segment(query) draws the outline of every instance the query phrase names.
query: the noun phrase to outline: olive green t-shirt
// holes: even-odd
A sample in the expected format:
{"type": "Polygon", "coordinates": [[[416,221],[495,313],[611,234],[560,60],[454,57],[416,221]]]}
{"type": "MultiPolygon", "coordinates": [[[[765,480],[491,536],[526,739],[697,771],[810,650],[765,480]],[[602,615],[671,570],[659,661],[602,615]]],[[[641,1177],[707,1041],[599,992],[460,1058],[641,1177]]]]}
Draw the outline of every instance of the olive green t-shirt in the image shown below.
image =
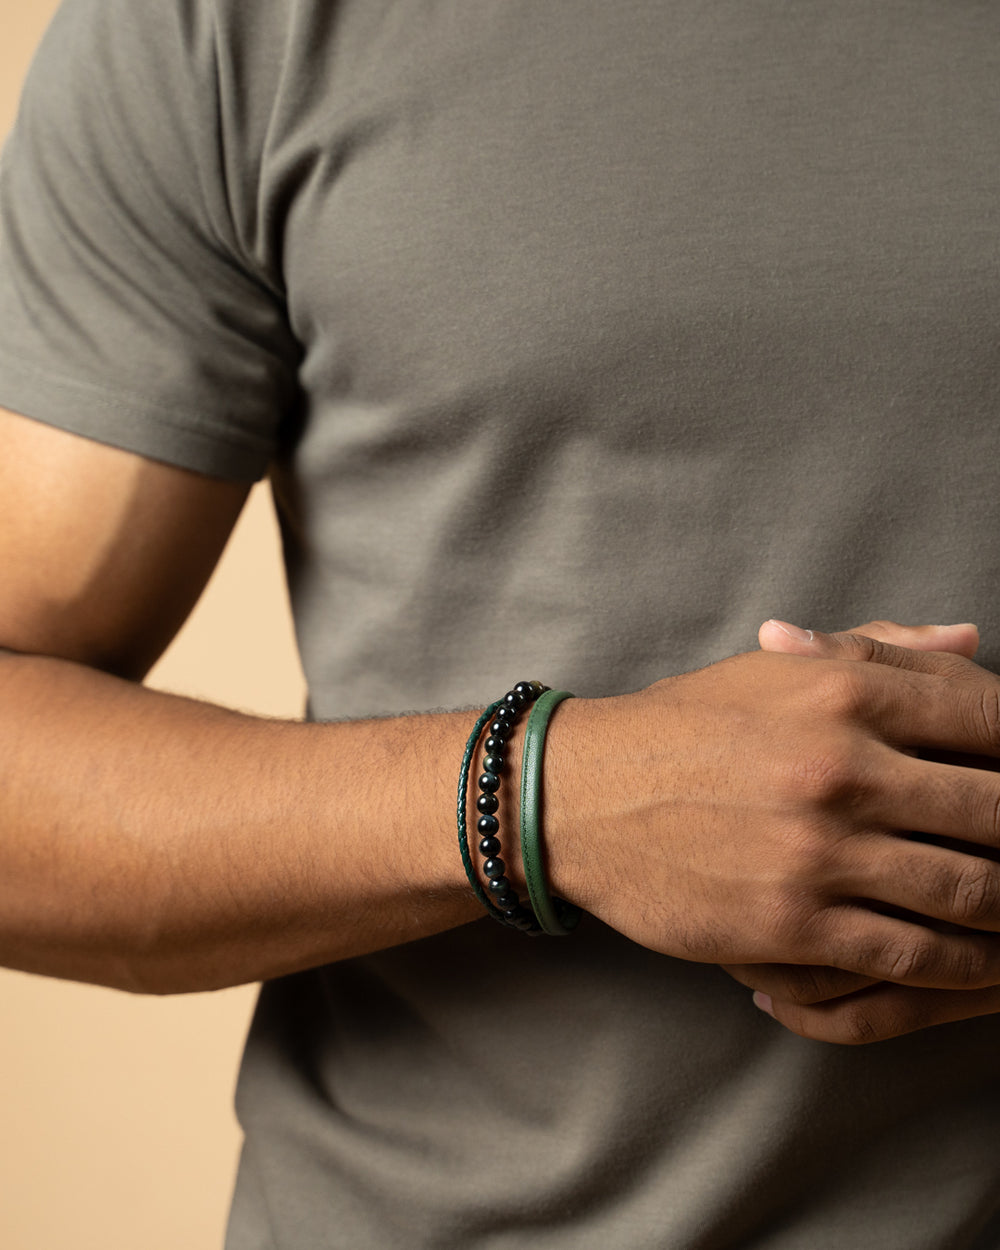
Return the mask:
{"type": "MultiPolygon", "coordinates": [[[[873,618],[978,621],[987,665],[1000,668],[996,541],[1000,530],[1000,4],[949,0],[478,0],[65,0],[37,58],[0,172],[0,403],[38,419],[196,471],[275,483],[312,715],[324,719],[486,703],[525,675],[589,696],[621,692],[754,646],[756,626],[770,614],[829,629],[873,618]]],[[[719,969],[653,955],[587,917],[569,940],[529,940],[485,920],[422,942],[277,981],[263,988],[237,1093],[245,1140],[228,1250],[996,1250],[1000,1245],[1000,1019],[987,1017],[856,1049],[803,1040],[783,1030],[719,969]]],[[[395,873],[421,857],[421,833],[400,809],[395,873]]]]}

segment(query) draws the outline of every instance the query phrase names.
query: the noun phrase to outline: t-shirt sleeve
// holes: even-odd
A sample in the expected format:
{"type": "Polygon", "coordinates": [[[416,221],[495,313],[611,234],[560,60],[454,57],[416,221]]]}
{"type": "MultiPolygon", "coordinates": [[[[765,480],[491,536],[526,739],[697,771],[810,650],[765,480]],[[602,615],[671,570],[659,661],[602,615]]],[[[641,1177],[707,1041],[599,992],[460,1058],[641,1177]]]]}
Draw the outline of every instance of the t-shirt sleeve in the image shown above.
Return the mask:
{"type": "MultiPolygon", "coordinates": [[[[28,77],[17,121],[0,160],[0,406],[151,458],[214,475],[248,481],[263,475],[275,450],[281,421],[297,401],[298,349],[288,321],[280,274],[260,256],[232,212],[233,180],[254,178],[254,166],[228,147],[226,111],[238,109],[231,82],[223,93],[211,0],[64,0],[36,55],[28,77]]],[[[253,202],[253,187],[239,187],[241,202],[253,202]]]]}

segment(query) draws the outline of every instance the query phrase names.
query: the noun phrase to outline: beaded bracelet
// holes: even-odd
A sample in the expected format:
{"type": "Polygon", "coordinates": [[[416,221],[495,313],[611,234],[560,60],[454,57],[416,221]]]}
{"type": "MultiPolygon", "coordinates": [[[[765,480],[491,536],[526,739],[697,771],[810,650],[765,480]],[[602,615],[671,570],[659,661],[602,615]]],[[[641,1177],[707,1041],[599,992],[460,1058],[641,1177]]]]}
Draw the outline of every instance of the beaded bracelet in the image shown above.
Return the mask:
{"type": "Polygon", "coordinates": [[[520,899],[505,873],[506,865],[500,857],[499,820],[496,814],[499,807],[497,795],[504,763],[504,749],[522,711],[549,688],[539,682],[518,682],[502,699],[490,705],[478,719],[466,746],[460,773],[458,795],[458,835],[463,864],[472,889],[492,917],[502,923],[526,933],[537,934],[543,931],[532,912],[521,904],[520,899]],[[489,735],[484,744],[483,770],[478,780],[477,808],[480,813],[477,828],[480,836],[479,850],[484,859],[483,871],[488,880],[488,894],[482,889],[469,854],[467,826],[467,794],[470,766],[480,734],[489,721],[489,735]]]}

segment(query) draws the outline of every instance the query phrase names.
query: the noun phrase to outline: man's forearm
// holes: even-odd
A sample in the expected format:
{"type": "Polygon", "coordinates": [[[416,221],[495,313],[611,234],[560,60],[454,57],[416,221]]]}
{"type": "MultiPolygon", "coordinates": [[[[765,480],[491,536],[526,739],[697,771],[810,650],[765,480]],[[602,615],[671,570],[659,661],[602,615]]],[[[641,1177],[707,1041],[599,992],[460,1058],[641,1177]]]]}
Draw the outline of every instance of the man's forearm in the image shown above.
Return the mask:
{"type": "Polygon", "coordinates": [[[454,796],[458,764],[473,717],[467,712],[318,726],[264,720],[164,694],[65,661],[0,653],[0,963],[23,970],[149,992],[202,990],[262,979],[419,938],[465,922],[483,914],[465,881],[454,833],[454,796]]]}

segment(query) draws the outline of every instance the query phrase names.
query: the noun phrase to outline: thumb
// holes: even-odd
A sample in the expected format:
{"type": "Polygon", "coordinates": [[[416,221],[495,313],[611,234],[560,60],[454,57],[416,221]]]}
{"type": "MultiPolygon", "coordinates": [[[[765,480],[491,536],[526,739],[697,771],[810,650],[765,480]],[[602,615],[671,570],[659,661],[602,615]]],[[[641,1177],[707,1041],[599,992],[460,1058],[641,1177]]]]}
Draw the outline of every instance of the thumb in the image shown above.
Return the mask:
{"type": "Polygon", "coordinates": [[[844,633],[824,635],[773,619],[764,623],[759,630],[758,639],[763,650],[813,656],[822,655],[828,658],[876,658],[872,655],[847,656],[841,651],[824,646],[821,640],[826,637],[840,640],[859,635],[898,647],[918,651],[935,651],[973,658],[979,646],[978,628],[972,624],[908,626],[889,621],[872,621],[844,633]]]}
{"type": "Polygon", "coordinates": [[[974,626],[936,627],[904,627],[882,622],[862,627],[863,632],[845,632],[829,634],[803,629],[783,621],[769,620],[759,630],[759,639],[763,650],[820,659],[858,661],[880,664],[896,668],[927,672],[951,678],[968,677],[967,657],[979,637],[974,626]],[[887,639],[902,637],[919,642],[920,646],[904,645],[887,639]],[[876,632],[886,633],[886,639],[875,636],[876,632]]]}

